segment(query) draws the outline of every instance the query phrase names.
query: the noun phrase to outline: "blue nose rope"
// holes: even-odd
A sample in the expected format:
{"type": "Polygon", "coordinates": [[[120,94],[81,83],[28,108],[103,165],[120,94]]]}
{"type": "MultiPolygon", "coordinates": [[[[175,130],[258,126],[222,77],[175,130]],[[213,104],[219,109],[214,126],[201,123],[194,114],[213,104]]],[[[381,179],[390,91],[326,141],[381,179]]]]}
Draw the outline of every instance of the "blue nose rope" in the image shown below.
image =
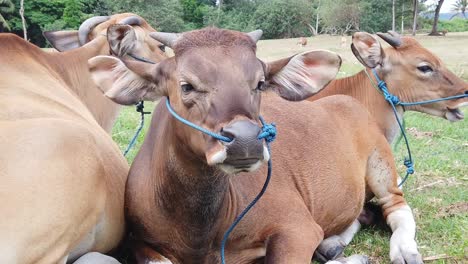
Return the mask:
{"type": "MultiPolygon", "coordinates": [[[[408,157],[405,157],[404,164],[407,168],[406,175],[403,179],[398,186],[399,187],[403,185],[409,176],[409,175],[414,173],[414,163],[412,157],[408,139],[406,135],[405,130],[399,117],[397,113],[396,106],[410,106],[426,104],[434,103],[442,101],[458,99],[468,97],[468,95],[466,92],[463,94],[447,97],[430,100],[414,102],[403,102],[395,95],[389,92],[387,85],[384,81],[380,79],[375,69],[371,70],[377,82],[377,86],[387,102],[391,105],[396,119],[403,136],[407,149],[408,157]]],[[[372,81],[366,70],[365,71],[372,83],[372,81]]]]}
{"type": "Polygon", "coordinates": [[[128,153],[135,144],[138,137],[140,133],[144,126],[144,118],[145,114],[149,114],[152,112],[145,112],[144,109],[144,101],[140,101],[136,106],[136,111],[140,113],[141,115],[140,123],[138,128],[132,139],[124,152],[124,156],[127,156],[128,153]]]}
{"type": "MultiPolygon", "coordinates": [[[[268,151],[270,155],[270,159],[268,161],[268,170],[266,179],[264,185],[259,193],[249,204],[236,218],[229,228],[224,234],[221,244],[220,251],[221,259],[221,263],[225,264],[225,247],[228,238],[230,234],[236,226],[248,212],[259,200],[262,197],[266,190],[271,178],[272,169],[272,165],[270,143],[274,141],[277,133],[276,129],[276,125],[273,123],[269,124],[265,123],[264,119],[260,115],[259,119],[262,125],[262,132],[256,137],[260,140],[264,139],[266,142],[268,151]]],[[[166,100],[166,106],[170,114],[172,115],[179,121],[216,139],[226,142],[231,142],[233,139],[223,136],[208,130],[197,125],[183,118],[177,114],[171,106],[168,97],[166,100]]]]}

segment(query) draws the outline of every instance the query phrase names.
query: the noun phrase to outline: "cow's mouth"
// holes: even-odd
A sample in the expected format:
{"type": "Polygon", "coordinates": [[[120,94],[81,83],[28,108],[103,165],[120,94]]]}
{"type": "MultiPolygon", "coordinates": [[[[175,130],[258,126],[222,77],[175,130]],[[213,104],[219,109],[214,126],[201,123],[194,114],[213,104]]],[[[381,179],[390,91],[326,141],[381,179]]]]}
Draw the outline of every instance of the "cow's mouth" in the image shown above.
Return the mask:
{"type": "Polygon", "coordinates": [[[446,119],[453,122],[459,121],[464,119],[464,115],[458,107],[456,108],[451,108],[447,107],[447,111],[445,115],[446,119]]]}
{"type": "Polygon", "coordinates": [[[242,172],[251,172],[256,170],[261,167],[261,165],[265,162],[270,158],[268,150],[264,145],[263,147],[263,151],[262,155],[257,155],[254,157],[232,158],[227,158],[224,162],[219,164],[219,167],[225,172],[229,174],[234,174],[242,172]]]}

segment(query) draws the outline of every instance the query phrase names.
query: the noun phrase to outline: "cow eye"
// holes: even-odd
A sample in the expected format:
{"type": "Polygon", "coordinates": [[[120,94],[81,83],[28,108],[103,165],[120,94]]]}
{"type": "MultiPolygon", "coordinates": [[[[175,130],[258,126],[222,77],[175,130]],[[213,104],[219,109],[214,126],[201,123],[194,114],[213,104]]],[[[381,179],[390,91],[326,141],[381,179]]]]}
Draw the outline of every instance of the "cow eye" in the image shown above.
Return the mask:
{"type": "Polygon", "coordinates": [[[262,80],[260,81],[259,81],[257,85],[256,90],[260,91],[264,91],[264,86],[265,82],[262,80]]]}
{"type": "Polygon", "coordinates": [[[433,70],[430,66],[426,65],[422,65],[424,66],[418,66],[417,69],[422,72],[424,73],[428,73],[433,72],[433,70]]]}
{"type": "Polygon", "coordinates": [[[165,52],[166,46],[162,44],[157,47],[163,52],[165,52]]]}
{"type": "Polygon", "coordinates": [[[181,88],[184,93],[188,93],[194,90],[194,87],[190,84],[186,82],[182,82],[180,83],[181,87],[181,88]]]}

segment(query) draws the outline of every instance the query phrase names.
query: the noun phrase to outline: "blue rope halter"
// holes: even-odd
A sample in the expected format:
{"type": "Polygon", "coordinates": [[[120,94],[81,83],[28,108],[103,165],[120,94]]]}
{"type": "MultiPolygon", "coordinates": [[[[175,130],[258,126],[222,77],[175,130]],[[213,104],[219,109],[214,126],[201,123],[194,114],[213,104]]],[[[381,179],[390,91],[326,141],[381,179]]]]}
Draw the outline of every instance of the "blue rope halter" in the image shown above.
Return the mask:
{"type": "MultiPolygon", "coordinates": [[[[230,234],[241,220],[258,201],[262,197],[266,190],[271,178],[272,169],[272,165],[270,143],[274,141],[277,133],[276,129],[276,125],[273,123],[269,124],[265,123],[264,119],[260,115],[259,119],[262,124],[262,131],[257,137],[259,140],[264,139],[266,142],[268,151],[270,154],[270,158],[268,161],[268,171],[266,179],[264,185],[259,193],[249,204],[236,218],[225,233],[222,240],[220,249],[221,261],[222,264],[225,264],[225,248],[228,238],[230,234]]],[[[170,104],[169,97],[166,100],[166,106],[170,114],[176,118],[179,121],[186,125],[210,136],[216,139],[226,142],[231,142],[233,139],[223,136],[208,130],[197,125],[183,118],[174,111],[170,104]]]]}
{"type": "Polygon", "coordinates": [[[468,97],[468,93],[447,97],[423,101],[413,102],[403,102],[395,95],[389,92],[387,85],[385,81],[381,80],[377,73],[375,69],[371,70],[377,82],[377,86],[383,95],[385,99],[391,106],[398,124],[403,136],[407,149],[408,155],[407,159],[405,156],[404,164],[407,168],[406,175],[403,179],[398,186],[399,187],[403,185],[409,176],[409,175],[414,173],[414,163],[412,157],[408,139],[406,135],[405,130],[399,117],[398,116],[396,108],[399,105],[404,107],[406,106],[410,106],[426,104],[435,103],[441,101],[458,99],[468,97]]]}
{"type": "Polygon", "coordinates": [[[142,130],[144,126],[144,116],[145,114],[149,114],[152,112],[145,112],[144,109],[144,101],[140,101],[136,106],[136,111],[140,113],[141,115],[140,123],[138,128],[136,132],[131,140],[129,144],[124,152],[124,156],[127,156],[128,153],[135,144],[139,135],[142,130]]]}

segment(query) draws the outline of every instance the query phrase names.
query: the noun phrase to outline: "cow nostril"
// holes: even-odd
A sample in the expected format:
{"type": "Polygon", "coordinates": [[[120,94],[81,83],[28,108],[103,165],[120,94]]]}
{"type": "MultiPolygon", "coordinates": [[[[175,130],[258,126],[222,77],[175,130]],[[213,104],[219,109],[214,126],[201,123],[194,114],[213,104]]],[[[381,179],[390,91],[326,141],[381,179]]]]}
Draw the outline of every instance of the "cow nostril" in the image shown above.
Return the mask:
{"type": "Polygon", "coordinates": [[[468,90],[464,92],[464,94],[468,94],[468,90]]]}
{"type": "Polygon", "coordinates": [[[231,143],[235,138],[235,137],[234,133],[233,133],[228,130],[224,128],[221,128],[220,134],[225,137],[229,138],[232,140],[231,143]]]}

